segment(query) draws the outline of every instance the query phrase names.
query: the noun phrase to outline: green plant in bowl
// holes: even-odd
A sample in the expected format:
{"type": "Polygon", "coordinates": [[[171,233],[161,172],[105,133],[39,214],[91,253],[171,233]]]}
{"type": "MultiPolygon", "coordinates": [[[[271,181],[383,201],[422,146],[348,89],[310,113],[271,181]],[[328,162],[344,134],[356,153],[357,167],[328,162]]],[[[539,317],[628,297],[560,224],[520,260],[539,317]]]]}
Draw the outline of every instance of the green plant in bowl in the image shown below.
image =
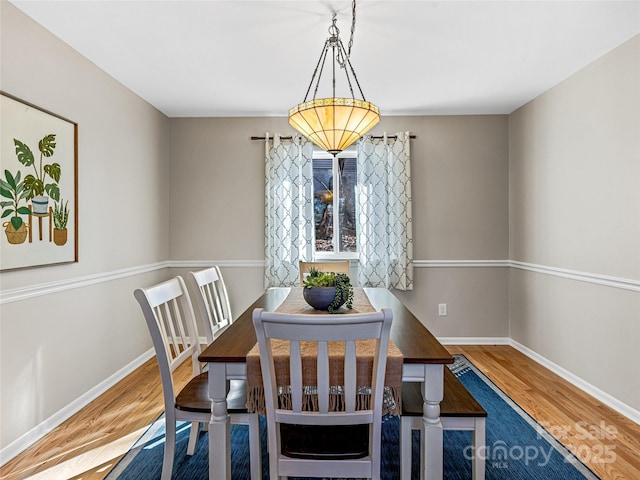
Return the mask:
{"type": "Polygon", "coordinates": [[[317,309],[322,310],[326,309],[331,313],[336,313],[343,304],[350,309],[352,308],[353,294],[353,289],[349,277],[345,273],[323,272],[312,268],[303,282],[304,288],[303,294],[306,301],[312,306],[317,309]],[[312,290],[318,290],[318,292],[312,292],[312,290]]]}

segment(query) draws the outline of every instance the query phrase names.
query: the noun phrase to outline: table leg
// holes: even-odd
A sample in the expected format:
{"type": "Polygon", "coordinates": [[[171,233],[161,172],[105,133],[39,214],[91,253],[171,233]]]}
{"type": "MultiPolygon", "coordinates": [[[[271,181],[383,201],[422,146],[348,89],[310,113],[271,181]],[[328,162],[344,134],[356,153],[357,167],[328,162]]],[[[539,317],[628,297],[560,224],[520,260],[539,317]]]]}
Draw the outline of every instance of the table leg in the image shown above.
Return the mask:
{"type": "Polygon", "coordinates": [[[227,393],[226,368],[226,363],[214,362],[208,364],[208,371],[209,393],[212,404],[212,413],[209,426],[209,480],[220,480],[220,479],[231,480],[231,434],[230,421],[227,410],[227,403],[226,399],[227,393]]]}
{"type": "Polygon", "coordinates": [[[422,445],[423,451],[423,470],[421,473],[421,479],[426,480],[442,480],[443,476],[443,428],[440,416],[440,402],[442,401],[444,392],[444,370],[445,366],[441,364],[427,364],[425,367],[425,380],[422,386],[424,403],[423,405],[424,441],[422,445]]]}

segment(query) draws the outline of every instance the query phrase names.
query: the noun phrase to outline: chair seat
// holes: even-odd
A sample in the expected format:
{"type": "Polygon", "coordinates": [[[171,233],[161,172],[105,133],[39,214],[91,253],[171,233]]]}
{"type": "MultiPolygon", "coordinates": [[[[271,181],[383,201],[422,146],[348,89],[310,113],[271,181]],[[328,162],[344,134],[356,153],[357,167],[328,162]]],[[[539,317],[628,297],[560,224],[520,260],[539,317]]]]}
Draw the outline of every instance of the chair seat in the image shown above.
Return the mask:
{"type": "MultiPolygon", "coordinates": [[[[180,392],[176,398],[176,407],[178,410],[194,412],[211,412],[211,402],[208,395],[208,372],[204,372],[191,380],[180,392]]],[[[227,409],[228,413],[246,413],[246,380],[230,380],[230,389],[227,398],[227,409]]]]}
{"type": "Polygon", "coordinates": [[[335,425],[327,426],[280,424],[281,444],[281,453],[287,457],[307,459],[330,460],[355,459],[366,457],[369,453],[369,425],[335,425]]]}

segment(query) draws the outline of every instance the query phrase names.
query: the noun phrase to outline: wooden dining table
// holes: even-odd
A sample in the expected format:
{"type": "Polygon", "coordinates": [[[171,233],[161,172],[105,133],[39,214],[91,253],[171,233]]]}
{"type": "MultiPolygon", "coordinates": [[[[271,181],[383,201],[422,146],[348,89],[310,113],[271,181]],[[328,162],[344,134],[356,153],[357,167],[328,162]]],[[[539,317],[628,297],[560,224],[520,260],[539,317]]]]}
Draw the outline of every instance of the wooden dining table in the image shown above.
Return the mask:
{"type": "MultiPolygon", "coordinates": [[[[440,403],[443,398],[445,365],[453,363],[454,359],[442,345],[420,321],[410,312],[392,292],[384,288],[363,288],[370,303],[377,310],[385,307],[392,308],[393,316],[390,337],[403,354],[402,382],[418,382],[422,384],[423,406],[423,470],[423,480],[443,480],[443,430],[440,418],[440,403]]],[[[209,393],[212,403],[212,412],[209,428],[209,478],[231,480],[231,446],[230,437],[231,429],[226,400],[228,379],[247,379],[246,357],[257,341],[252,319],[253,310],[257,308],[274,311],[280,306],[290,292],[291,288],[269,288],[233,322],[213,343],[206,347],[199,357],[200,361],[208,363],[209,375],[209,393]]]]}

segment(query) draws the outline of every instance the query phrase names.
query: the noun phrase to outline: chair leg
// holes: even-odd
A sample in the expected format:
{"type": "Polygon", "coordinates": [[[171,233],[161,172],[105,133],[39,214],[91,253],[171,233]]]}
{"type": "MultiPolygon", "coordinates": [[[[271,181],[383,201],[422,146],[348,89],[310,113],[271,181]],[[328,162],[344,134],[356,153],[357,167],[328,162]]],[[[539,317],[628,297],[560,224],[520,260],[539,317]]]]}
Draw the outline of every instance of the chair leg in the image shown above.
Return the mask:
{"type": "Polygon", "coordinates": [[[420,442],[419,446],[420,456],[419,468],[420,474],[420,480],[424,480],[425,472],[424,459],[423,455],[424,449],[425,435],[422,422],[423,422],[422,417],[414,417],[419,419],[419,426],[418,428],[420,432],[420,442]]]}
{"type": "Polygon", "coordinates": [[[485,458],[486,454],[485,443],[486,442],[485,435],[485,417],[480,417],[475,419],[475,427],[472,433],[472,441],[474,449],[474,456],[472,460],[472,480],[485,480],[485,458]]]}
{"type": "Polygon", "coordinates": [[[161,480],[171,480],[175,453],[176,437],[176,422],[174,417],[169,419],[165,417],[165,437],[164,454],[161,478],[161,480]]]}
{"type": "MultiPolygon", "coordinates": [[[[377,429],[375,423],[369,425],[370,437],[370,446],[369,444],[371,458],[381,458],[381,429],[382,427],[380,423],[377,424],[377,429]]],[[[381,467],[380,465],[380,461],[376,462],[371,462],[371,480],[381,480],[381,476],[380,471],[381,467]]]]}
{"type": "Polygon", "coordinates": [[[408,416],[401,416],[400,421],[400,474],[401,480],[411,480],[412,447],[412,417],[408,416]]]}
{"type": "Polygon", "coordinates": [[[260,480],[262,476],[261,455],[261,450],[260,423],[259,418],[257,414],[251,414],[249,417],[249,437],[250,459],[250,468],[251,480],[260,480]]]}
{"type": "Polygon", "coordinates": [[[191,422],[190,433],[187,450],[187,455],[192,456],[195,452],[199,432],[200,424],[199,422],[191,422]]]}
{"type": "Polygon", "coordinates": [[[272,432],[268,432],[268,441],[269,463],[269,469],[270,479],[285,480],[285,477],[278,477],[278,459],[280,448],[280,443],[279,424],[276,423],[276,431],[274,436],[271,435],[272,432]]]}

